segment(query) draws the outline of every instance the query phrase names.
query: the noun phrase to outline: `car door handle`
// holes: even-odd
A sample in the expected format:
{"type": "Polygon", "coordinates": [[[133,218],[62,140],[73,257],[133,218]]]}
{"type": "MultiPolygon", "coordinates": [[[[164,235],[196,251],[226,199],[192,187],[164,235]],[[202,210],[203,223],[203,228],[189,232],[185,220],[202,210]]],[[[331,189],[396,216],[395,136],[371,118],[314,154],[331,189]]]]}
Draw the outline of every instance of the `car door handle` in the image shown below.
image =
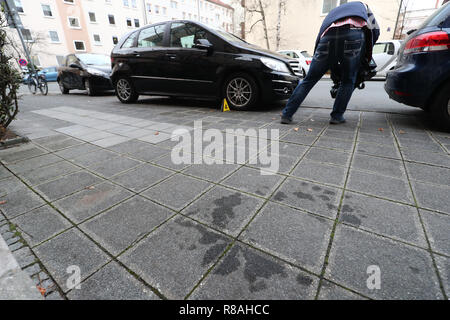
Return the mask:
{"type": "Polygon", "coordinates": [[[131,54],[136,57],[140,57],[141,55],[141,53],[137,51],[135,51],[131,54]]]}
{"type": "Polygon", "coordinates": [[[175,54],[168,54],[170,53],[166,54],[166,58],[167,57],[172,60],[176,59],[177,55],[175,54]]]}

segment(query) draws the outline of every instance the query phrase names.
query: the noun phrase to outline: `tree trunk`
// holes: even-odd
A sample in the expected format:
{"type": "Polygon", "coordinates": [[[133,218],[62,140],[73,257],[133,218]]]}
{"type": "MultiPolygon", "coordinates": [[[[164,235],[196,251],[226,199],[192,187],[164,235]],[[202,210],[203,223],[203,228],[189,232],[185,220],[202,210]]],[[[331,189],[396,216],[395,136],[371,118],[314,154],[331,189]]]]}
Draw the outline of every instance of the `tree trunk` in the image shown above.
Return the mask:
{"type": "Polygon", "coordinates": [[[267,49],[270,50],[270,45],[268,31],[267,25],[266,16],[262,0],[258,0],[260,9],[260,13],[262,18],[263,27],[264,31],[264,35],[266,42],[267,49]]]}

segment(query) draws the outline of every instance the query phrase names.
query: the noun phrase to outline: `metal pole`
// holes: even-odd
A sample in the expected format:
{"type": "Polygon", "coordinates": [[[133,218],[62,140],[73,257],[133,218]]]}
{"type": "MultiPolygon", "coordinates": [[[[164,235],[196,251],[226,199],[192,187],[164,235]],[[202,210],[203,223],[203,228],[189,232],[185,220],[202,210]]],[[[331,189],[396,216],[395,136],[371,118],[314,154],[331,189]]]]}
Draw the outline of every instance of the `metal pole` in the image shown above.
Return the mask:
{"type": "Polygon", "coordinates": [[[197,7],[198,15],[197,19],[198,17],[197,21],[199,22],[201,21],[200,16],[200,7],[199,3],[200,5],[200,0],[197,0],[197,7]]]}
{"type": "Polygon", "coordinates": [[[17,25],[8,3],[8,1],[4,1],[7,13],[11,18],[12,23],[14,28],[17,29],[19,37],[21,41],[27,60],[28,59],[30,67],[31,67],[32,74],[36,76],[37,78],[37,74],[32,61],[28,50],[25,44],[25,42],[22,33],[20,29],[17,25]]]}
{"type": "Polygon", "coordinates": [[[147,15],[146,0],[142,0],[143,7],[144,17],[144,25],[147,25],[148,23],[147,15]]]}
{"type": "Polygon", "coordinates": [[[401,0],[400,3],[398,12],[396,22],[394,31],[393,36],[393,40],[395,40],[396,33],[398,28],[398,24],[401,12],[401,11],[403,4],[403,0],[401,0]]]}

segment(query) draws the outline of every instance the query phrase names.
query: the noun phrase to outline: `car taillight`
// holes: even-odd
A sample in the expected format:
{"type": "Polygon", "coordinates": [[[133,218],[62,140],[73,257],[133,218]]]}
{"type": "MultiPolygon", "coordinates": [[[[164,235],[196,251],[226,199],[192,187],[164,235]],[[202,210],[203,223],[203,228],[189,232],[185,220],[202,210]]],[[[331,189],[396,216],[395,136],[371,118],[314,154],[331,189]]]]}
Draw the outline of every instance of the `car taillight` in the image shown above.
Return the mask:
{"type": "Polygon", "coordinates": [[[446,50],[450,49],[450,39],[448,33],[441,31],[437,31],[439,32],[434,32],[423,34],[413,38],[413,39],[409,40],[405,47],[404,54],[409,54],[422,52],[439,51],[446,50]]]}
{"type": "Polygon", "coordinates": [[[312,60],[306,60],[306,64],[309,65],[311,64],[312,60]]]}

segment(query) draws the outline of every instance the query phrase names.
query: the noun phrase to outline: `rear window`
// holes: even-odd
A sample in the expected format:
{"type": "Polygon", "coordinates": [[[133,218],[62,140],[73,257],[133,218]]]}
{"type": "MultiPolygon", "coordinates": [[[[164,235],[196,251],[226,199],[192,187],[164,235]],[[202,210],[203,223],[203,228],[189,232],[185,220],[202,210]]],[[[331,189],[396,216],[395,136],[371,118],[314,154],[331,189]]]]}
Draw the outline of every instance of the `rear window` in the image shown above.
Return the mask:
{"type": "Polygon", "coordinates": [[[438,10],[425,21],[419,29],[426,27],[438,26],[438,25],[442,24],[442,27],[449,27],[450,25],[450,4],[447,4],[438,10]]]}
{"type": "Polygon", "coordinates": [[[135,41],[138,33],[136,32],[132,34],[125,40],[125,41],[121,47],[122,48],[131,48],[135,46],[135,41]]]}
{"type": "Polygon", "coordinates": [[[312,57],[307,51],[303,51],[301,52],[304,57],[307,58],[312,58],[312,57]]]}

